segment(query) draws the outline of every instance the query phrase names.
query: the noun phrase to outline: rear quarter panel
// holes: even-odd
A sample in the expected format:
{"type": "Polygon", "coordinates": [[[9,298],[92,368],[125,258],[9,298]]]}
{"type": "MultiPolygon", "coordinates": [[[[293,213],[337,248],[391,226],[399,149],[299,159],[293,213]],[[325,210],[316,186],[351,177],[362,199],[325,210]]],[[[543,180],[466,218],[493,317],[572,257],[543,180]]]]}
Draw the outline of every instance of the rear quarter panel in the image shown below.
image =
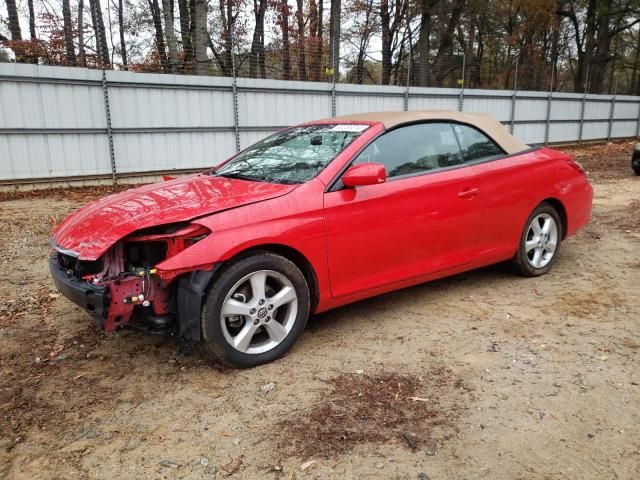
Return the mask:
{"type": "Polygon", "coordinates": [[[528,217],[538,204],[547,199],[556,199],[565,207],[569,227],[567,234],[571,234],[588,221],[591,209],[591,200],[590,187],[586,178],[574,167],[567,162],[571,158],[560,152],[546,148],[537,148],[496,160],[483,163],[473,166],[478,176],[483,212],[483,219],[478,251],[479,263],[487,264],[512,258],[516,251],[520,237],[528,217]]]}
{"type": "Polygon", "coordinates": [[[565,237],[572,235],[589,222],[592,214],[593,193],[593,189],[588,180],[587,176],[579,165],[575,163],[569,155],[559,151],[547,149],[553,155],[556,160],[556,180],[555,189],[566,210],[567,223],[565,237]]]}

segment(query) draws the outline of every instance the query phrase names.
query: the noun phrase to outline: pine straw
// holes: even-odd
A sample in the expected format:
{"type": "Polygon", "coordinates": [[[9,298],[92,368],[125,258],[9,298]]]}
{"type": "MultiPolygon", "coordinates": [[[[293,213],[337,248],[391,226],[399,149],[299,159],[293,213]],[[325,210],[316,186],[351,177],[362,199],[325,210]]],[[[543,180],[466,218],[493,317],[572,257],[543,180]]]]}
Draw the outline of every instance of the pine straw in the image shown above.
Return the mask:
{"type": "Polygon", "coordinates": [[[636,142],[627,140],[607,144],[577,145],[557,147],[557,149],[566,152],[580,162],[591,177],[605,179],[614,179],[633,176],[634,174],[631,168],[631,159],[636,142]]]}
{"type": "Polygon", "coordinates": [[[325,458],[350,451],[358,444],[396,442],[415,450],[423,449],[431,454],[435,453],[436,441],[433,436],[433,430],[438,427],[451,432],[458,417],[458,395],[455,401],[451,401],[451,392],[465,390],[464,383],[443,366],[425,373],[424,379],[396,373],[384,373],[376,375],[354,374],[343,374],[329,381],[333,390],[309,409],[279,422],[282,434],[279,449],[288,455],[297,455],[303,458],[321,457],[325,458]]]}
{"type": "Polygon", "coordinates": [[[73,202],[81,202],[86,203],[106,196],[115,193],[121,192],[140,185],[120,185],[115,187],[104,185],[97,185],[95,186],[69,187],[63,188],[38,189],[30,190],[0,191],[0,202],[27,199],[52,198],[58,200],[67,200],[73,202]]]}

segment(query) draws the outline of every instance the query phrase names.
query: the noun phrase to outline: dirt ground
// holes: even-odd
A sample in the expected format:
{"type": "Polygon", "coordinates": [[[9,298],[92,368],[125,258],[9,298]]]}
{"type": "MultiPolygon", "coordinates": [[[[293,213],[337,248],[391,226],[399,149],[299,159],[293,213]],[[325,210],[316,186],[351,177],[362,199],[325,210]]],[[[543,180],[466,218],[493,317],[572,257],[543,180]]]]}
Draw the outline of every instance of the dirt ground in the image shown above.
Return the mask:
{"type": "Polygon", "coordinates": [[[534,279],[516,278],[500,265],[392,293],[313,317],[302,337],[286,357],[263,367],[239,371],[209,365],[196,356],[183,354],[172,341],[131,331],[106,336],[96,329],[86,314],[53,291],[47,267],[49,232],[60,219],[92,197],[105,192],[90,189],[1,195],[0,213],[0,478],[24,479],[79,478],[112,478],[365,479],[636,479],[640,477],[640,179],[632,175],[629,164],[632,143],[569,149],[588,170],[596,191],[593,221],[584,231],[564,243],[557,263],[549,275],[534,279]]]}

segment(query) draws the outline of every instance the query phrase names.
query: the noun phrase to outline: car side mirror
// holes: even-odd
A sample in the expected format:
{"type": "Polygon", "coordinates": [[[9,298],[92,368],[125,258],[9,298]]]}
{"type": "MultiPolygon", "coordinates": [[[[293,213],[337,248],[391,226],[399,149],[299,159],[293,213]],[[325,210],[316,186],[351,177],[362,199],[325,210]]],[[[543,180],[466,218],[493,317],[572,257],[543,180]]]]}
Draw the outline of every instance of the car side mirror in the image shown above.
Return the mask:
{"type": "Polygon", "coordinates": [[[342,176],[342,183],[347,187],[354,187],[378,184],[386,181],[387,177],[386,170],[383,164],[377,163],[362,163],[350,167],[342,176]]]}

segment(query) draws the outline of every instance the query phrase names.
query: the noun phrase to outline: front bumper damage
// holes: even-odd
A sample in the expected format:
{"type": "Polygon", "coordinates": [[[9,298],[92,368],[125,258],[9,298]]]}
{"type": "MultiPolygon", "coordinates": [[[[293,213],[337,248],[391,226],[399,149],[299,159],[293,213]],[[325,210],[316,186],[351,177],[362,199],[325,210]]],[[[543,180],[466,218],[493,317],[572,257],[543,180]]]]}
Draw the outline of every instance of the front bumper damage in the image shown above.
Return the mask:
{"type": "Polygon", "coordinates": [[[72,269],[65,266],[60,253],[54,251],[49,258],[49,266],[53,280],[60,293],[73,302],[87,311],[105,331],[112,331],[129,322],[134,314],[143,319],[153,319],[158,323],[170,323],[170,299],[169,290],[164,286],[159,278],[153,278],[149,271],[143,271],[136,275],[128,275],[113,279],[107,282],[93,282],[86,278],[79,277],[72,269]]]}
{"type": "Polygon", "coordinates": [[[63,267],[59,260],[59,254],[53,251],[49,259],[49,266],[54,283],[58,291],[68,299],[84,309],[104,328],[106,319],[106,313],[108,309],[108,303],[107,288],[104,286],[96,286],[91,284],[85,280],[74,276],[72,271],[63,267]]]}
{"type": "Polygon", "coordinates": [[[49,266],[54,283],[61,294],[85,310],[107,332],[127,326],[152,333],[176,336],[190,342],[200,341],[200,311],[205,292],[219,264],[215,264],[208,268],[183,271],[159,270],[154,265],[186,248],[192,240],[194,232],[199,235],[203,232],[190,227],[171,234],[156,234],[131,236],[115,244],[101,257],[94,261],[80,260],[77,253],[63,248],[52,241],[53,251],[49,260],[49,266]],[[141,245],[151,242],[158,254],[150,257],[149,251],[140,254],[141,245]]]}

